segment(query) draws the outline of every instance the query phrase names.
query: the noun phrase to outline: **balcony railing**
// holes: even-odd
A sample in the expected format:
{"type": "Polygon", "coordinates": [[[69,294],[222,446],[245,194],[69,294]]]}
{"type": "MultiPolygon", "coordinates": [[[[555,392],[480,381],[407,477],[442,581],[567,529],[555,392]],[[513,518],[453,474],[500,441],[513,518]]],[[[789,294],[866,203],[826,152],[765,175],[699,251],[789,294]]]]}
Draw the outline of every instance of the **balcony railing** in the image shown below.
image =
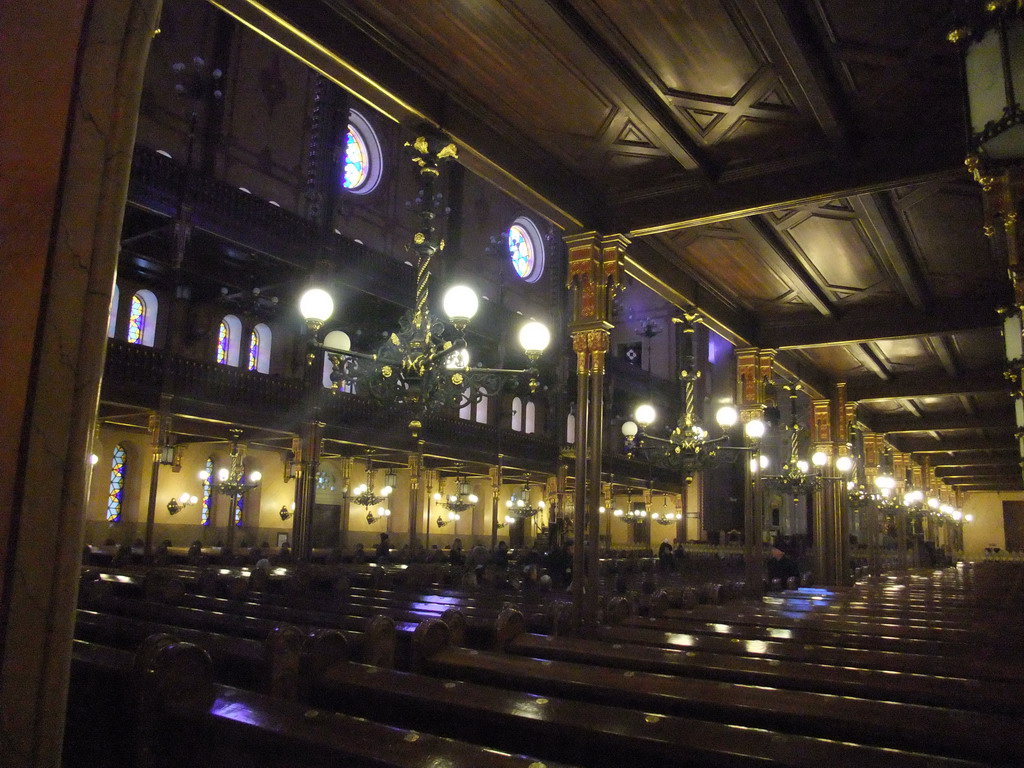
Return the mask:
{"type": "MultiPolygon", "coordinates": [[[[202,416],[221,410],[225,419],[244,419],[249,423],[277,428],[296,429],[301,422],[314,417],[314,403],[303,379],[261,374],[215,363],[174,356],[165,361],[165,351],[118,340],[109,340],[103,389],[103,399],[155,409],[162,393],[173,396],[173,412],[202,416]]],[[[518,465],[548,467],[558,459],[558,442],[543,435],[524,433],[444,415],[424,416],[422,435],[430,445],[444,446],[446,452],[467,460],[494,461],[499,453],[518,458],[518,465]]],[[[320,397],[316,417],[327,424],[326,436],[400,449],[411,449],[408,425],[413,413],[390,409],[359,396],[317,388],[315,397],[320,397]]]]}

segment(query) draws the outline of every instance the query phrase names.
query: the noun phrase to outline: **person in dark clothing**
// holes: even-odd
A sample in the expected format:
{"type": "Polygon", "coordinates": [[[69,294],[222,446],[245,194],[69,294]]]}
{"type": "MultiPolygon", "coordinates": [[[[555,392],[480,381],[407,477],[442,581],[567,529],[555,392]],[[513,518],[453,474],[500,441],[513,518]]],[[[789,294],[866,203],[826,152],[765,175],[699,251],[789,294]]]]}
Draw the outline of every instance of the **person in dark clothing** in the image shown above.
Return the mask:
{"type": "Polygon", "coordinates": [[[666,538],[659,547],[658,554],[659,566],[661,570],[666,571],[671,570],[674,565],[672,546],[666,538]]]}
{"type": "Polygon", "coordinates": [[[551,577],[553,588],[565,588],[571,580],[573,553],[573,540],[566,540],[559,548],[552,550],[548,558],[547,566],[551,577]]]}
{"type": "Polygon", "coordinates": [[[777,546],[772,546],[771,553],[767,567],[767,573],[769,581],[779,577],[784,585],[789,577],[795,577],[799,578],[800,574],[798,565],[790,556],[777,546]]]}
{"type": "Polygon", "coordinates": [[[389,535],[385,532],[380,532],[380,541],[375,549],[376,563],[385,563],[390,562],[391,544],[390,545],[389,535]]]}

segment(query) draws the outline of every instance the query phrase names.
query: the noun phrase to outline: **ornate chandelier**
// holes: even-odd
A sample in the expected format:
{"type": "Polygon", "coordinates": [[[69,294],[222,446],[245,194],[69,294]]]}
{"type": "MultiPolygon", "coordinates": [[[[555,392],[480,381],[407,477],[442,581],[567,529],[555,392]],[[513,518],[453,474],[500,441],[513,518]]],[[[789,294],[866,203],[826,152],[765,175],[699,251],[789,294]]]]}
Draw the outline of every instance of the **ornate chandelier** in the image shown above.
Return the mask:
{"type": "MultiPolygon", "coordinates": [[[[211,481],[212,490],[236,499],[258,486],[262,478],[260,471],[254,471],[246,478],[244,464],[244,458],[239,448],[239,440],[242,433],[238,430],[231,430],[232,438],[229,467],[220,469],[217,474],[217,481],[211,481]]],[[[203,483],[210,479],[210,473],[204,469],[198,474],[203,483]]]]}
{"type": "Polygon", "coordinates": [[[818,483],[819,479],[816,475],[810,473],[810,466],[807,461],[799,458],[798,449],[800,426],[797,420],[797,411],[796,404],[797,394],[801,388],[800,383],[783,385],[783,389],[790,391],[791,421],[786,430],[790,432],[790,452],[788,460],[783,464],[780,474],[764,476],[764,481],[768,487],[795,496],[807,494],[814,490],[818,483]]]}
{"type": "Polygon", "coordinates": [[[451,512],[459,514],[469,509],[478,503],[479,499],[475,494],[471,492],[471,487],[464,475],[456,475],[456,492],[452,494],[443,495],[439,492],[434,494],[434,499],[451,512]]]}
{"type": "MultiPolygon", "coordinates": [[[[417,257],[414,308],[402,318],[399,327],[373,353],[352,351],[348,336],[342,332],[331,332],[331,347],[314,338],[333,311],[333,300],[326,291],[313,287],[301,297],[300,310],[314,337],[310,342],[309,364],[315,363],[319,351],[325,351],[332,366],[331,380],[336,388],[343,384],[384,404],[408,406],[418,415],[433,407],[461,408],[497,393],[504,386],[526,378],[530,392],[536,391],[538,372],[535,367],[521,370],[472,367],[464,331],[478,308],[478,298],[470,287],[459,285],[450,288],[442,299],[449,326],[428,310],[431,259],[446,247],[435,226],[436,211],[443,208],[443,197],[433,189],[442,163],[457,157],[456,147],[444,136],[432,131],[426,131],[406,146],[421,178],[419,222],[411,247],[417,257]]],[[[529,321],[519,331],[519,341],[533,366],[550,341],[550,332],[541,322],[529,321]]],[[[415,433],[421,425],[415,416],[409,426],[415,433]]]]}
{"type": "Polygon", "coordinates": [[[542,500],[535,505],[530,502],[530,482],[526,481],[519,492],[513,492],[510,498],[506,503],[510,516],[515,519],[522,520],[534,517],[545,509],[545,502],[542,500]]]}
{"type": "Polygon", "coordinates": [[[647,507],[645,502],[632,502],[632,489],[627,489],[627,500],[626,509],[616,508],[613,512],[614,516],[630,524],[639,524],[644,522],[648,516],[647,507]]]}
{"type": "Polygon", "coordinates": [[[352,489],[351,501],[367,509],[366,517],[368,524],[374,524],[378,519],[388,517],[392,514],[390,510],[385,504],[393,491],[397,480],[396,475],[393,470],[388,470],[385,476],[384,485],[378,494],[375,490],[375,473],[372,460],[367,461],[366,482],[352,489]],[[376,516],[370,508],[377,505],[376,516]]]}
{"type": "MultiPolygon", "coordinates": [[[[656,419],[656,412],[652,405],[644,404],[635,409],[634,420],[623,422],[622,429],[627,457],[633,458],[635,453],[643,453],[650,461],[680,471],[687,483],[692,482],[693,476],[714,461],[721,442],[728,438],[725,434],[712,439],[699,423],[694,409],[694,386],[700,375],[694,356],[693,334],[701,316],[696,313],[685,313],[682,319],[672,318],[673,322],[683,325],[683,337],[680,357],[682,362],[679,378],[682,383],[683,409],[676,425],[667,438],[650,434],[647,430],[656,419]]],[[[719,425],[724,428],[734,425],[739,417],[734,407],[727,406],[720,409],[716,415],[719,425]]]]}
{"type": "Polygon", "coordinates": [[[663,496],[663,512],[653,512],[649,515],[653,521],[664,526],[675,524],[683,519],[683,514],[672,511],[664,511],[668,509],[668,496],[663,496]]]}

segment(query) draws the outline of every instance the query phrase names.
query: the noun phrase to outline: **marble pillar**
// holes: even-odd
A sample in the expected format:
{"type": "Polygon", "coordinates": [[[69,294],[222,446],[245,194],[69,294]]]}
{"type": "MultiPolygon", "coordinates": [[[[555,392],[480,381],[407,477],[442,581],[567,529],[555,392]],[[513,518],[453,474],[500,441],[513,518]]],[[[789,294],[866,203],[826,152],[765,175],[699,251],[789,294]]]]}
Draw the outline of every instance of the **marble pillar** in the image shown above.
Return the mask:
{"type": "Polygon", "coordinates": [[[0,408],[6,428],[0,438],[0,539],[3,567],[0,577],[0,730],[0,750],[5,767],[59,766],[88,476],[87,469],[105,350],[108,309],[114,281],[144,67],[160,6],[159,0],[99,0],[61,3],[5,3],[0,10],[5,65],[0,70],[0,100],[6,111],[0,130],[0,237],[5,253],[0,263],[0,346],[5,373],[0,379],[0,408]]]}

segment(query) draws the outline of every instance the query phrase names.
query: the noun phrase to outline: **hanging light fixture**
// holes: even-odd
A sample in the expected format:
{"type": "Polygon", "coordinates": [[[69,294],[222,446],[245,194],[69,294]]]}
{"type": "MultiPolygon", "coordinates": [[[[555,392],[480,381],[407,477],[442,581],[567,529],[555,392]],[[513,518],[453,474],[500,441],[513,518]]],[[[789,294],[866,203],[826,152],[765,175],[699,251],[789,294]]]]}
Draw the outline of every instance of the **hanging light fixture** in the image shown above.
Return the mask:
{"type": "Polygon", "coordinates": [[[545,502],[541,499],[535,506],[530,499],[530,482],[528,479],[518,492],[514,491],[506,502],[509,513],[514,519],[524,520],[534,517],[545,509],[545,502]]]}
{"type": "MultiPolygon", "coordinates": [[[[211,480],[212,490],[235,499],[256,488],[262,479],[262,474],[258,471],[253,471],[246,477],[244,465],[244,458],[239,448],[240,430],[231,430],[232,438],[230,453],[230,463],[229,467],[218,470],[216,482],[211,480]]],[[[210,473],[203,469],[199,474],[200,479],[205,482],[211,478],[210,473]]]]}
{"type": "MultiPolygon", "coordinates": [[[[727,435],[712,438],[700,424],[695,412],[694,399],[694,386],[701,373],[696,366],[693,337],[701,316],[696,313],[685,313],[683,318],[673,318],[673,322],[682,325],[680,354],[681,368],[678,375],[682,385],[682,411],[677,423],[666,439],[650,433],[649,427],[656,421],[656,410],[649,404],[643,404],[636,408],[633,419],[623,423],[621,430],[624,437],[626,455],[631,458],[639,454],[654,463],[680,471],[687,483],[692,482],[693,476],[715,460],[717,452],[727,435]]],[[[739,417],[734,407],[728,406],[720,409],[715,418],[723,429],[733,426],[739,417]]]]}
{"type": "Polygon", "coordinates": [[[819,480],[818,476],[810,472],[810,465],[808,461],[799,458],[798,449],[800,426],[798,422],[796,401],[798,392],[803,388],[799,383],[783,385],[783,389],[789,392],[791,411],[791,420],[789,426],[785,428],[790,434],[789,456],[778,475],[766,475],[762,477],[767,487],[795,496],[804,495],[814,490],[819,480]]]}
{"type": "Polygon", "coordinates": [[[390,469],[385,476],[385,483],[378,494],[375,490],[375,473],[372,459],[367,459],[366,482],[352,489],[351,501],[368,509],[372,506],[380,505],[387,500],[393,491],[396,478],[394,471],[390,469]]]}
{"type": "MultiPolygon", "coordinates": [[[[443,297],[442,307],[449,320],[447,325],[428,310],[431,260],[444,251],[445,244],[435,226],[435,219],[444,206],[442,195],[433,191],[441,164],[457,157],[456,147],[443,135],[428,129],[406,146],[420,171],[419,222],[411,247],[417,255],[414,309],[403,317],[398,328],[372,353],[351,350],[347,336],[332,347],[317,340],[316,334],[333,312],[333,300],[327,292],[317,287],[306,292],[300,300],[300,310],[311,332],[309,364],[316,363],[319,351],[326,352],[332,366],[331,379],[335,386],[346,385],[384,404],[410,407],[414,411],[409,426],[415,435],[421,425],[417,417],[435,407],[461,408],[495,394],[502,386],[525,378],[531,392],[536,391],[538,372],[535,367],[521,370],[472,367],[464,331],[478,309],[478,298],[469,286],[454,285],[443,297]]],[[[532,366],[550,342],[550,332],[543,324],[531,320],[520,329],[519,340],[532,366]]]]}
{"type": "Polygon", "coordinates": [[[663,495],[663,511],[652,512],[650,516],[652,520],[661,525],[665,526],[675,524],[682,520],[682,514],[674,511],[668,511],[668,495],[663,495]]]}
{"type": "Polygon", "coordinates": [[[472,493],[471,487],[465,476],[461,474],[456,474],[456,493],[445,495],[439,492],[434,494],[434,500],[451,512],[459,515],[477,504],[479,500],[476,494],[472,493]]]}
{"type": "Polygon", "coordinates": [[[644,522],[648,516],[646,505],[643,501],[635,502],[632,501],[632,489],[627,487],[627,501],[625,509],[617,508],[613,511],[613,515],[618,518],[627,523],[634,524],[639,524],[644,522]]]}

